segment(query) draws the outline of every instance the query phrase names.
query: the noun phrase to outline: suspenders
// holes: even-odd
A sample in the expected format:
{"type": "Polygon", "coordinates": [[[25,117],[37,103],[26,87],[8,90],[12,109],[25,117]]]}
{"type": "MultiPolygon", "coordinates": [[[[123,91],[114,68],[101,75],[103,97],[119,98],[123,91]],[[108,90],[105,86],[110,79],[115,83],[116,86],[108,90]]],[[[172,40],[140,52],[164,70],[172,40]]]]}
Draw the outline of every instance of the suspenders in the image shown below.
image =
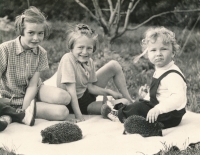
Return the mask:
{"type": "Polygon", "coordinates": [[[186,79],[184,77],[179,71],[175,70],[168,70],[168,71],[161,75],[158,79],[162,79],[163,78],[167,75],[172,72],[174,72],[178,74],[182,77],[185,82],[186,82],[186,79]]]}

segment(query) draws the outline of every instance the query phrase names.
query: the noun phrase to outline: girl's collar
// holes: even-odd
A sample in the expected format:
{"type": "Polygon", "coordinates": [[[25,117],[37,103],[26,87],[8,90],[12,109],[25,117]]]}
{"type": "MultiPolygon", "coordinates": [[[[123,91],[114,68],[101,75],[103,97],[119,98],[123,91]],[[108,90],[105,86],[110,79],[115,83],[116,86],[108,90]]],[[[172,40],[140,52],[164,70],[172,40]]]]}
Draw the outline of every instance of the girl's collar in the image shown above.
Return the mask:
{"type": "Polygon", "coordinates": [[[16,43],[16,47],[17,45],[16,51],[16,55],[18,55],[23,52],[26,51],[30,51],[37,55],[38,53],[38,52],[37,48],[34,48],[29,50],[25,50],[21,44],[20,40],[21,38],[21,36],[19,36],[18,38],[17,36],[16,43]]]}

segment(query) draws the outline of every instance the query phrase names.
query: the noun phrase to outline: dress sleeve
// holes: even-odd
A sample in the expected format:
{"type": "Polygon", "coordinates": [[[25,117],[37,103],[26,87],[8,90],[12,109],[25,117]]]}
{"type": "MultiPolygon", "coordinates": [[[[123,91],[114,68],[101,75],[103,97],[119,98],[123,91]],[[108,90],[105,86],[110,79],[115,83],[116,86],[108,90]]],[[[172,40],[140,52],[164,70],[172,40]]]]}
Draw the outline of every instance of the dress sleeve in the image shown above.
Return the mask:
{"type": "Polygon", "coordinates": [[[61,60],[60,64],[59,68],[60,66],[61,75],[62,75],[61,79],[61,83],[75,83],[76,81],[76,74],[75,76],[76,69],[75,65],[68,55],[64,55],[62,59],[61,60]]]}
{"type": "Polygon", "coordinates": [[[47,55],[47,51],[44,49],[40,47],[39,49],[40,49],[39,55],[39,59],[37,71],[40,72],[45,70],[49,68],[47,55]]]}
{"type": "Polygon", "coordinates": [[[7,47],[4,47],[1,43],[0,48],[0,78],[1,76],[6,69],[7,67],[8,53],[7,55],[8,52],[6,48],[7,47]]]}

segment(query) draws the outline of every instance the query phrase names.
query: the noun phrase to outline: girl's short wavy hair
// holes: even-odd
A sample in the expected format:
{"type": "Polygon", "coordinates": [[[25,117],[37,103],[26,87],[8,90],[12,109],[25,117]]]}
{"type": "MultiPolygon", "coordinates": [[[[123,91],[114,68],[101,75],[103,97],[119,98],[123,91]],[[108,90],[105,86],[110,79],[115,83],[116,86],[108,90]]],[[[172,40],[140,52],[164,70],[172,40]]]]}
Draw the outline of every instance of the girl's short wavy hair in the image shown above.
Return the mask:
{"type": "Polygon", "coordinates": [[[156,27],[154,28],[150,28],[146,31],[145,36],[146,37],[142,40],[141,44],[143,52],[144,51],[147,49],[148,45],[149,42],[154,43],[159,38],[157,37],[161,37],[163,40],[163,44],[167,44],[171,43],[172,45],[173,50],[174,54],[178,54],[179,50],[180,52],[180,47],[177,43],[175,37],[175,33],[174,33],[166,28],[164,27],[156,27]]]}
{"type": "Polygon", "coordinates": [[[36,23],[43,24],[44,26],[44,38],[47,39],[50,34],[51,30],[50,24],[47,21],[45,16],[40,10],[33,6],[29,7],[29,9],[26,9],[22,14],[17,16],[15,20],[15,30],[16,30],[18,34],[23,36],[24,34],[25,24],[23,23],[27,22],[32,23],[36,23]]]}
{"type": "Polygon", "coordinates": [[[95,52],[97,48],[98,42],[98,34],[96,34],[94,30],[89,27],[88,25],[84,24],[79,24],[74,27],[76,28],[71,29],[69,33],[67,39],[68,37],[67,41],[68,47],[71,51],[74,47],[74,44],[76,40],[82,36],[85,36],[89,38],[93,39],[94,43],[94,47],[93,52],[95,52]]]}

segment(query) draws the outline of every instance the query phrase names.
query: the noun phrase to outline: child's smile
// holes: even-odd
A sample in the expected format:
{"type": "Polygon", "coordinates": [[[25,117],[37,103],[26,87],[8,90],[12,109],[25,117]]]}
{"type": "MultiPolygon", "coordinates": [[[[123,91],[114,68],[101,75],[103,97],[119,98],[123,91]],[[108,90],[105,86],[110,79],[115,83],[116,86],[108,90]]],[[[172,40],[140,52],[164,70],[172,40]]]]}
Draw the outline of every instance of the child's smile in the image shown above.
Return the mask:
{"type": "Polygon", "coordinates": [[[82,36],[76,40],[73,48],[71,51],[76,59],[80,62],[83,63],[88,61],[91,56],[93,52],[93,49],[94,43],[93,39],[89,38],[85,36],[82,36]]]}

